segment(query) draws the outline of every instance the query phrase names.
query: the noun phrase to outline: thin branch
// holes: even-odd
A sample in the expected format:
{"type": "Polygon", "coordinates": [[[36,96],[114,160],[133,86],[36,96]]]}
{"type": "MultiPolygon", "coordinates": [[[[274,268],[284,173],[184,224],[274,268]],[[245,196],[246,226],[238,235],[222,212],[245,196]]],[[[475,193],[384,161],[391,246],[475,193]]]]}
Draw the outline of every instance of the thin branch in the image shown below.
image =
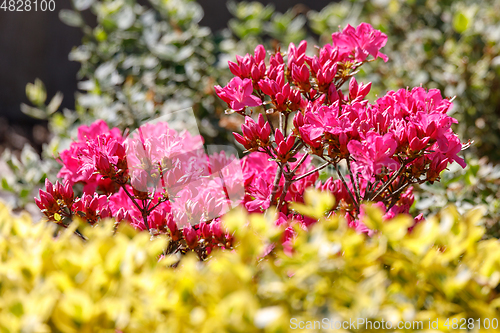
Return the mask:
{"type": "Polygon", "coordinates": [[[273,205],[274,201],[275,201],[281,176],[283,172],[283,168],[281,163],[278,163],[278,170],[277,170],[273,184],[273,187],[271,193],[270,204],[273,205]]]}
{"type": "Polygon", "coordinates": [[[365,193],[363,197],[363,200],[366,200],[367,199],[373,185],[369,179],[367,182],[367,184],[365,189],[365,193]]]}
{"type": "Polygon", "coordinates": [[[271,130],[271,131],[274,135],[275,132],[275,129],[273,123],[272,125],[272,121],[270,115],[269,116],[265,110],[264,113],[264,114],[268,123],[269,123],[271,130]]]}
{"type": "Polygon", "coordinates": [[[151,202],[151,200],[149,201],[146,200],[148,199],[144,199],[142,200],[143,208],[141,211],[144,223],[148,231],[150,230],[149,225],[147,220],[148,214],[149,206],[151,202]],[[146,204],[147,201],[147,206],[146,204]]]}
{"type": "Polygon", "coordinates": [[[293,181],[297,181],[306,177],[310,175],[323,169],[328,166],[332,162],[327,162],[322,165],[300,176],[294,179],[293,180],[293,181]]]}
{"type": "Polygon", "coordinates": [[[149,214],[162,203],[168,200],[165,198],[160,198],[158,202],[158,203],[155,204],[152,208],[148,209],[147,213],[149,214]]]}
{"type": "Polygon", "coordinates": [[[291,171],[291,173],[295,173],[300,166],[306,159],[308,156],[308,154],[304,154],[297,164],[296,165],[291,171]]]}
{"type": "MultiPolygon", "coordinates": [[[[67,224],[64,223],[64,221],[67,217],[65,217],[64,220],[59,221],[60,222],[55,222],[57,226],[59,226],[63,228],[67,229],[71,221],[67,224]]],[[[77,228],[74,232],[75,236],[76,235],[84,241],[87,241],[87,239],[77,228]]]]}
{"type": "Polygon", "coordinates": [[[126,185],[121,185],[127,195],[132,201],[136,207],[140,210],[142,210],[142,209],[135,200],[133,196],[129,193],[125,186],[126,185]]]}
{"type": "Polygon", "coordinates": [[[267,147],[263,147],[264,152],[265,152],[269,157],[274,159],[275,157],[272,153],[270,149],[267,147]]]}
{"type": "Polygon", "coordinates": [[[348,157],[346,161],[348,170],[352,185],[353,185],[354,191],[355,192],[358,203],[359,205],[361,202],[360,189],[358,189],[358,187],[356,184],[350,165],[350,158],[348,157]]]}
{"type": "Polygon", "coordinates": [[[290,167],[289,162],[285,162],[285,165],[284,163],[286,170],[285,174],[288,173],[292,172],[290,171],[290,167]]]}
{"type": "Polygon", "coordinates": [[[287,193],[289,187],[292,182],[292,180],[288,177],[285,176],[285,182],[284,187],[279,199],[277,206],[277,211],[279,212],[284,203],[285,197],[287,193]]]}
{"type": "Polygon", "coordinates": [[[299,136],[298,140],[295,141],[294,145],[293,145],[291,150],[295,152],[292,154],[296,154],[304,145],[303,141],[302,141],[299,136]]]}
{"type": "MultiPolygon", "coordinates": [[[[355,178],[357,186],[358,190],[359,188],[359,194],[361,198],[361,190],[360,179],[359,175],[361,173],[358,173],[358,174],[354,176],[357,178],[355,178]]],[[[366,189],[365,190],[366,192],[366,189]]]]}
{"type": "Polygon", "coordinates": [[[286,136],[288,124],[289,113],[287,112],[285,113],[284,126],[284,135],[286,136]]]}
{"type": "Polygon", "coordinates": [[[294,156],[304,147],[304,143],[299,140],[297,140],[295,145],[293,146],[297,145],[297,147],[292,147],[291,151],[290,156],[294,156]]]}
{"type": "Polygon", "coordinates": [[[380,178],[379,180],[376,180],[372,185],[369,181],[370,186],[368,186],[370,190],[365,192],[364,200],[368,200],[376,189],[380,182],[381,182],[380,178]]]}
{"type": "Polygon", "coordinates": [[[79,230],[75,230],[74,233],[84,241],[85,241],[86,243],[87,239],[79,230]]]}
{"type": "Polygon", "coordinates": [[[150,230],[149,225],[147,221],[147,215],[144,215],[144,208],[141,208],[137,202],[136,201],[134,197],[130,194],[125,185],[121,185],[127,195],[132,201],[135,206],[141,211],[145,225],[148,231],[150,230]]]}
{"type": "Polygon", "coordinates": [[[337,164],[333,164],[334,167],[338,175],[346,189],[349,194],[349,195],[351,198],[351,199],[355,205],[358,212],[359,214],[359,205],[357,204],[351,191],[347,185],[344,178],[340,172],[340,171],[337,166],[337,164]]]}
{"type": "Polygon", "coordinates": [[[415,183],[417,183],[413,181],[408,182],[410,183],[405,184],[397,189],[396,191],[392,192],[391,197],[391,203],[388,207],[387,209],[389,210],[390,209],[396,204],[398,200],[394,200],[395,196],[402,192],[404,190],[409,186],[415,183]]]}
{"type": "Polygon", "coordinates": [[[383,187],[372,197],[369,199],[371,200],[377,197],[387,189],[390,184],[400,175],[406,165],[406,163],[402,163],[399,170],[393,174],[393,176],[389,179],[387,183],[385,183],[383,187]]]}

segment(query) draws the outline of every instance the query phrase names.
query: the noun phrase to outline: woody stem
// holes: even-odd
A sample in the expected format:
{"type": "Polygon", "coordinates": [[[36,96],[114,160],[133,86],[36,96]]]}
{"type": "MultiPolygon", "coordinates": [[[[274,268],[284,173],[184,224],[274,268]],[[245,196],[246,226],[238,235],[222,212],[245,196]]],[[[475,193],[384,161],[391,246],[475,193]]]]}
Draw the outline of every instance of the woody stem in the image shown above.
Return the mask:
{"type": "Polygon", "coordinates": [[[333,165],[336,171],[351,199],[356,207],[357,212],[359,213],[359,205],[356,201],[352,192],[347,185],[343,176],[338,168],[337,164],[335,162],[333,165]]]}
{"type": "Polygon", "coordinates": [[[271,193],[270,204],[273,205],[276,199],[276,197],[281,176],[283,172],[283,167],[281,163],[278,163],[278,167],[273,184],[273,187],[271,193]]]}
{"type": "Polygon", "coordinates": [[[142,215],[144,223],[148,231],[150,230],[149,225],[147,219],[147,209],[146,207],[142,208],[139,205],[136,201],[134,197],[130,194],[125,185],[121,185],[127,195],[131,200],[136,207],[138,208],[142,215]]]}

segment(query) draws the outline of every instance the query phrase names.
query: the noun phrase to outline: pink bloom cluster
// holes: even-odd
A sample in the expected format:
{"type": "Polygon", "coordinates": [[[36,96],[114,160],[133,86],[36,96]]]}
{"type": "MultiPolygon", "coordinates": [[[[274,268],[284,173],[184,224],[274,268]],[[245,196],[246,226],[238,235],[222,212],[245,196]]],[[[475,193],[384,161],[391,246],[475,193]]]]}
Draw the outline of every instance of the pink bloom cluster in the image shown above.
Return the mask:
{"type": "Polygon", "coordinates": [[[62,179],[62,185],[58,182],[54,185],[46,179],[46,191],[40,191],[40,199],[36,199],[37,205],[48,218],[65,227],[73,216],[79,216],[93,225],[103,219],[113,216],[117,222],[126,221],[139,230],[168,234],[178,247],[171,251],[195,251],[202,257],[210,253],[212,247],[229,247],[232,242],[232,236],[224,231],[218,218],[243,199],[243,176],[237,159],[222,152],[206,156],[201,137],[173,130],[164,122],[144,125],[126,139],[117,128],[110,129],[105,122],[99,120],[89,126],[80,126],[77,141],[72,143],[69,149],[62,151],[60,160],[62,167],[59,175],[62,179]],[[83,193],[79,196],[74,195],[73,187],[78,184],[83,185],[83,193]]]}
{"type": "Polygon", "coordinates": [[[379,51],[386,43],[388,37],[379,31],[374,29],[368,24],[362,23],[356,29],[349,25],[342,31],[332,34],[332,44],[327,44],[320,49],[317,55],[311,56],[306,55],[307,41],[302,41],[297,48],[292,42],[288,49],[286,64],[280,52],[270,56],[269,64],[265,63],[266,51],[262,45],[257,46],[254,55],[237,56],[237,63],[229,62],[229,68],[235,76],[224,88],[218,86],[214,87],[218,96],[228,104],[232,110],[242,113],[246,107],[253,107],[261,105],[265,102],[264,95],[269,96],[273,104],[273,109],[280,111],[295,111],[306,106],[308,98],[316,97],[318,93],[322,93],[321,98],[333,100],[338,99],[338,78],[345,79],[338,74],[352,72],[366,61],[370,55],[375,59],[379,57],[387,61],[387,56],[379,51]]]}
{"type": "Polygon", "coordinates": [[[443,99],[439,90],[419,88],[391,91],[371,104],[366,98],[372,83],[359,83],[353,76],[362,64],[380,57],[386,62],[388,57],[379,51],[387,41],[387,36],[364,22],[355,28],[348,25],[344,30],[332,34],[332,43],[319,48],[314,55],[307,55],[307,42],[303,41],[297,46],[291,43],[286,54],[278,52],[270,54],[268,60],[262,44],[256,47],[254,55],[238,56],[237,63],[229,62],[230,71],[236,76],[224,87],[215,87],[217,93],[233,111],[246,116],[241,134],[234,133],[237,142],[252,153],[243,164],[245,172],[256,172],[255,180],[247,176],[245,205],[249,211],[263,210],[274,204],[286,218],[296,216],[288,208],[288,203],[293,200],[300,201],[304,182],[310,187],[315,183],[319,169],[330,168],[337,176],[314,186],[333,192],[337,199],[335,212],[346,216],[351,226],[364,230],[359,221],[364,202],[371,201],[379,203],[388,218],[400,213],[407,213],[413,201],[411,185],[439,180],[440,173],[453,161],[465,168],[465,161],[457,155],[464,147],[450,126],[457,121],[446,114],[452,106],[451,100],[443,99]],[[322,162],[316,169],[311,165],[311,155],[322,162]],[[256,122],[250,115],[255,111],[259,111],[256,122]],[[234,95],[231,91],[244,91],[243,95],[234,95]]]}
{"type": "MultiPolygon", "coordinates": [[[[245,184],[245,195],[243,203],[247,211],[252,212],[263,212],[271,206],[271,193],[273,189],[273,185],[277,170],[277,164],[271,161],[264,154],[252,153],[242,159],[242,167],[245,184]]],[[[318,178],[319,174],[316,172],[295,182],[289,186],[288,191],[284,192],[285,177],[282,176],[276,189],[276,196],[280,197],[283,193],[286,202],[304,202],[303,195],[306,188],[314,186],[318,178]]],[[[310,163],[311,157],[306,156],[305,163],[299,164],[296,162],[291,164],[292,167],[298,166],[297,172],[304,173],[313,169],[310,163]]],[[[289,211],[287,205],[283,205],[281,212],[285,214],[289,211]]],[[[310,225],[311,219],[306,219],[305,223],[310,225]]],[[[302,220],[298,215],[296,219],[302,220]]]]}

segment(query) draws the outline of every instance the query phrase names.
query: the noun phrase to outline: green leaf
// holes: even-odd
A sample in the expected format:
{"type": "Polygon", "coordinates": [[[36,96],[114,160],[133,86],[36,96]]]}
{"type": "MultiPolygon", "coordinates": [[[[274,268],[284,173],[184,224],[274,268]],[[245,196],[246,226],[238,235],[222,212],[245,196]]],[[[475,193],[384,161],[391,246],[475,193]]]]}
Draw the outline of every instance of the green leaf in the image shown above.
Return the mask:
{"type": "Polygon", "coordinates": [[[25,198],[28,197],[29,193],[30,195],[30,190],[26,188],[22,188],[19,194],[20,199],[21,198],[25,198]]]}
{"type": "Polygon", "coordinates": [[[458,33],[462,33],[467,30],[469,24],[469,20],[467,16],[462,12],[459,12],[455,14],[453,21],[453,26],[456,32],[457,31],[458,33]]]}
{"type": "Polygon", "coordinates": [[[35,84],[29,83],[26,86],[26,95],[29,101],[35,105],[37,106],[41,106],[45,103],[47,96],[44,84],[41,80],[37,78],[34,83],[35,84]]]}
{"type": "Polygon", "coordinates": [[[94,0],[73,0],[73,3],[76,9],[80,11],[83,11],[89,8],[94,2],[94,0]]]}
{"type": "Polygon", "coordinates": [[[2,178],[1,181],[2,188],[7,191],[11,191],[13,190],[11,186],[9,184],[6,178],[2,178]]]}
{"type": "Polygon", "coordinates": [[[74,11],[66,9],[62,9],[59,13],[59,17],[61,21],[69,26],[76,27],[83,27],[84,23],[83,19],[80,14],[74,11]]]}
{"type": "Polygon", "coordinates": [[[63,95],[61,92],[57,92],[55,96],[52,98],[50,102],[47,106],[47,110],[49,115],[50,115],[57,111],[63,100],[63,95]]]}
{"type": "Polygon", "coordinates": [[[20,107],[22,112],[29,116],[33,118],[40,119],[46,119],[48,115],[47,114],[47,113],[42,110],[37,108],[31,107],[23,103],[20,107]]]}

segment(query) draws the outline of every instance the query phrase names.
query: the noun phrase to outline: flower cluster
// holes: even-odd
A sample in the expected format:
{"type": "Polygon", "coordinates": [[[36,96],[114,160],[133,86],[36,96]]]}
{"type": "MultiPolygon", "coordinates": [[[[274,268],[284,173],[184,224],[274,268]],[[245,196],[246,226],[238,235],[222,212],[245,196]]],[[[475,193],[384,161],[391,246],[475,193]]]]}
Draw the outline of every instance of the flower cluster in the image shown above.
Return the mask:
{"type": "Polygon", "coordinates": [[[291,43],[286,54],[276,51],[266,60],[264,47],[259,44],[253,55],[237,56],[237,63],[228,63],[234,77],[226,87],[216,87],[216,92],[230,107],[227,112],[235,112],[245,116],[242,134],[234,134],[236,139],[250,154],[247,161],[259,161],[247,168],[259,175],[246,184],[245,206],[251,211],[266,209],[271,205],[277,205],[279,212],[291,217],[296,215],[287,207],[290,201],[299,200],[306,179],[309,187],[317,180],[317,172],[324,168],[330,168],[337,176],[316,184],[317,188],[332,192],[338,200],[333,212],[345,216],[353,227],[366,231],[359,221],[365,201],[377,202],[388,218],[400,213],[408,213],[413,199],[411,185],[437,181],[441,172],[453,161],[465,168],[465,161],[457,155],[464,147],[450,126],[457,121],[446,114],[453,104],[449,99],[443,99],[439,90],[419,88],[391,91],[371,104],[366,98],[371,88],[371,83],[362,84],[353,77],[360,66],[379,57],[386,61],[388,57],[379,51],[386,43],[387,36],[364,23],[355,28],[348,25],[344,30],[332,34],[332,43],[319,48],[315,55],[307,55],[307,42],[303,41],[297,46],[291,43]],[[311,163],[311,155],[322,162],[315,169],[311,163]],[[251,116],[254,111],[259,112],[256,122],[251,116]],[[241,92],[237,96],[233,91],[241,92]]]}
{"type": "Polygon", "coordinates": [[[210,253],[212,247],[231,247],[233,237],[224,231],[218,218],[243,199],[243,177],[237,159],[222,152],[207,156],[204,151],[202,138],[185,132],[180,133],[168,127],[167,123],[146,124],[128,137],[123,137],[117,128],[110,129],[106,123],[100,120],[91,125],[79,127],[78,139],[60,154],[62,184],[57,181],[54,185],[46,179],[46,189],[40,191],[40,199],[36,199],[36,203],[48,219],[66,227],[73,217],[78,216],[93,225],[105,218],[114,217],[117,223],[126,221],[139,230],[148,230],[153,234],[168,234],[172,240],[169,246],[169,252],[194,250],[202,258],[210,253]],[[84,185],[80,197],[74,194],[73,187],[84,185]]]}

